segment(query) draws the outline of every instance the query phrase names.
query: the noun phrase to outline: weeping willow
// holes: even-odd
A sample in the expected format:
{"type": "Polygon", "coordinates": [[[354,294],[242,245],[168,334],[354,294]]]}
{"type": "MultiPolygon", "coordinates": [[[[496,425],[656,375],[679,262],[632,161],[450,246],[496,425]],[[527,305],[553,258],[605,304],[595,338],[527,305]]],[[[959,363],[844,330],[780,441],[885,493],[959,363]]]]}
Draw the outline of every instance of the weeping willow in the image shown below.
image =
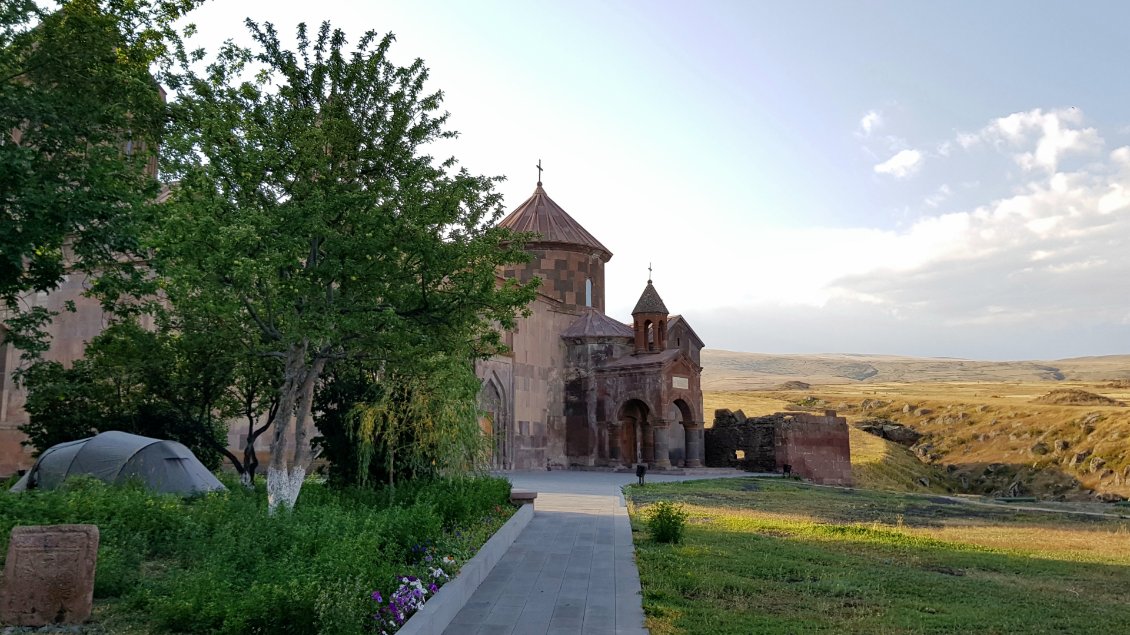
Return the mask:
{"type": "Polygon", "coordinates": [[[477,402],[480,383],[467,361],[444,359],[431,364],[427,371],[408,374],[393,372],[382,373],[378,396],[374,401],[356,406],[351,414],[350,434],[358,443],[359,478],[363,485],[367,480],[372,459],[380,453],[386,461],[388,485],[395,486],[395,471],[448,476],[481,470],[489,463],[490,441],[480,430],[477,402]]]}

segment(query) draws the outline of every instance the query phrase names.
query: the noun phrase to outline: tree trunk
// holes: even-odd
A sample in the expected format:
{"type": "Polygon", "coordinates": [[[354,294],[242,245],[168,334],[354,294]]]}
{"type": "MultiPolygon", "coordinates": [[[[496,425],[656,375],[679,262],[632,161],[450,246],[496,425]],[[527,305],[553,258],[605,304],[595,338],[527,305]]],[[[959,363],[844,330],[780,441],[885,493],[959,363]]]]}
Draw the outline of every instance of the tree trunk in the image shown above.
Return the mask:
{"type": "Polygon", "coordinates": [[[310,364],[305,363],[309,344],[305,341],[299,344],[292,345],[287,356],[286,373],[280,393],[280,400],[271,447],[271,457],[267,475],[268,509],[273,514],[281,507],[293,508],[313,459],[313,425],[311,415],[314,391],[318,379],[326,363],[326,359],[319,350],[310,364]],[[294,443],[293,455],[286,452],[290,437],[294,443]]]}
{"type": "Polygon", "coordinates": [[[298,474],[291,466],[286,452],[287,444],[294,421],[294,406],[298,390],[303,383],[305,372],[305,359],[307,346],[305,342],[292,344],[288,350],[284,370],[284,380],[280,388],[280,401],[270,448],[271,457],[268,467],[267,479],[268,507],[269,513],[274,514],[280,506],[292,508],[297,499],[305,472],[298,474]],[[299,476],[296,487],[294,483],[294,476],[299,476]]]}

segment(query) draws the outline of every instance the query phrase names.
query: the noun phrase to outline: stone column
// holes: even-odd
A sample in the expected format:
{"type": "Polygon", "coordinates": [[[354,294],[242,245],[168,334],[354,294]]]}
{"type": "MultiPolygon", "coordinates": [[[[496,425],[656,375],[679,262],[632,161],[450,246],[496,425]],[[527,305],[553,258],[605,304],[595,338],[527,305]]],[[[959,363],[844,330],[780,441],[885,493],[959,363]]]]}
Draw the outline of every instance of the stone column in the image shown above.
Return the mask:
{"type": "Polygon", "coordinates": [[[651,421],[646,423],[640,422],[637,423],[636,436],[637,444],[640,449],[638,462],[653,464],[654,460],[654,428],[655,422],[651,421]]]}
{"type": "Polygon", "coordinates": [[[686,422],[683,424],[685,431],[685,456],[684,465],[689,468],[696,467],[702,467],[704,459],[703,432],[703,422],[686,422]]]}
{"type": "Polygon", "coordinates": [[[670,420],[654,420],[650,428],[650,436],[653,441],[653,458],[649,465],[654,468],[671,468],[669,452],[668,434],[669,434],[670,420]]]}

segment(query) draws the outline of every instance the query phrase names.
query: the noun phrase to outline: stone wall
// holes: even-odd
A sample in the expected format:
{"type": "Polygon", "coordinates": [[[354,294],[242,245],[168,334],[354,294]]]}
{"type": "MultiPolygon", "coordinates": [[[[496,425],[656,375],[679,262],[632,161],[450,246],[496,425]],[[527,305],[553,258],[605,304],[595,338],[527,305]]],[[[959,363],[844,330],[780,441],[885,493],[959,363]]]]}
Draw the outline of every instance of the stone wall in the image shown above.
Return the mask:
{"type": "Polygon", "coordinates": [[[602,312],[605,308],[605,290],[604,261],[595,253],[561,249],[527,248],[527,252],[531,255],[531,261],[527,264],[506,266],[502,269],[503,277],[514,278],[526,283],[536,276],[542,280],[538,291],[562,303],[566,310],[577,310],[585,306],[586,296],[586,279],[592,280],[592,306],[602,312]]]}
{"type": "Polygon", "coordinates": [[[706,465],[710,467],[738,467],[749,471],[778,472],[788,465],[793,473],[815,483],[838,485],[851,485],[850,446],[846,419],[829,410],[822,416],[800,413],[778,413],[766,416],[747,418],[741,411],[733,412],[727,409],[715,410],[714,427],[704,431],[706,465]]]}
{"type": "Polygon", "coordinates": [[[775,438],[777,465],[790,465],[793,473],[816,483],[848,486],[852,485],[849,436],[846,419],[829,410],[822,416],[803,414],[788,415],[781,413],[775,416],[783,416],[783,420],[778,424],[775,438]]]}
{"type": "Polygon", "coordinates": [[[740,410],[733,412],[727,409],[715,410],[714,427],[704,430],[705,456],[705,464],[709,467],[733,467],[758,472],[771,472],[778,471],[774,439],[778,418],[774,416],[747,418],[740,410]]]}
{"type": "Polygon", "coordinates": [[[547,464],[563,467],[568,465],[565,448],[566,437],[564,404],[565,386],[565,344],[559,336],[576,318],[576,314],[566,311],[557,303],[539,298],[530,304],[531,315],[520,319],[514,333],[513,362],[513,446],[512,465],[514,469],[530,469],[545,468],[547,464]]]}
{"type": "MultiPolygon", "coordinates": [[[[67,366],[83,356],[87,342],[100,333],[105,325],[105,318],[98,301],[82,295],[89,284],[84,274],[70,274],[65,276],[60,286],[49,294],[43,293],[30,294],[24,298],[32,306],[42,306],[58,314],[47,327],[51,343],[50,349],[44,354],[44,359],[60,362],[67,366]],[[76,312],[66,311],[65,306],[68,301],[75,302],[76,312]]],[[[15,385],[11,375],[20,365],[20,352],[4,342],[0,332],[0,478],[22,469],[29,469],[34,462],[29,449],[20,445],[27,437],[17,429],[28,422],[28,415],[24,408],[26,395],[23,389],[15,385]]]]}

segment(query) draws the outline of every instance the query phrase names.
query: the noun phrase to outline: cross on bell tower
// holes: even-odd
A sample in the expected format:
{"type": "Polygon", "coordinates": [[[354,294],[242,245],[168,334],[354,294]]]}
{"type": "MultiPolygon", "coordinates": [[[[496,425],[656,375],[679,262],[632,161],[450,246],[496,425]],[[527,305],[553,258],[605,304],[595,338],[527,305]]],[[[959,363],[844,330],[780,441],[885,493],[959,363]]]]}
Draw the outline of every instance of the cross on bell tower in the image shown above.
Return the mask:
{"type": "Polygon", "coordinates": [[[542,185],[542,179],[541,177],[543,169],[541,163],[541,159],[539,158],[536,168],[538,171],[538,178],[537,185],[540,186],[542,185]]]}

